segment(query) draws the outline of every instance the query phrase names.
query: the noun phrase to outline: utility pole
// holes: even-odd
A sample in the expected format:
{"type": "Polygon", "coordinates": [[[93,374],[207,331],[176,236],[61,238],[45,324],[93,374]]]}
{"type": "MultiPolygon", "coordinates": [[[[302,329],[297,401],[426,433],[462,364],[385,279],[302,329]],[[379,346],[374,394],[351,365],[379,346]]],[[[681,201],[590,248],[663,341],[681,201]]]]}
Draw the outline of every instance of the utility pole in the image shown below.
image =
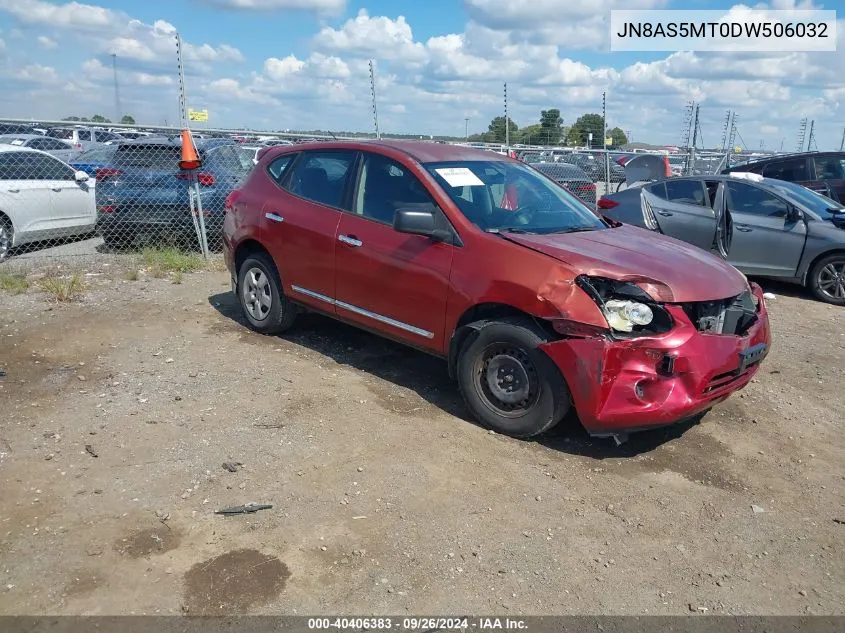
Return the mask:
{"type": "Polygon", "coordinates": [[[371,88],[374,123],[376,138],[380,140],[380,134],[378,122],[377,106],[376,93],[375,74],[373,60],[369,59],[369,68],[371,88]]]}
{"type": "Polygon", "coordinates": [[[607,133],[606,92],[602,92],[602,119],[603,117],[602,145],[604,153],[605,173],[605,193],[608,193],[610,188],[609,175],[610,164],[607,143],[607,133]]]}
{"type": "Polygon", "coordinates": [[[510,153],[509,132],[509,119],[508,114],[507,91],[507,81],[504,84],[504,101],[505,123],[505,138],[506,152],[510,153]]]}
{"type": "Polygon", "coordinates": [[[843,151],[844,148],[845,150],[845,129],[844,127],[843,132],[842,139],[840,143],[840,146],[839,151],[843,151]]]}
{"type": "Polygon", "coordinates": [[[814,119],[810,123],[808,139],[807,144],[807,151],[811,151],[813,144],[815,144],[814,131],[814,119]]]}
{"type": "Polygon", "coordinates": [[[120,124],[122,117],[121,110],[121,106],[119,94],[119,88],[116,62],[117,56],[115,52],[111,54],[113,65],[114,93],[116,118],[115,122],[120,124]]]}
{"type": "Polygon", "coordinates": [[[465,117],[465,141],[468,141],[468,127],[469,117],[465,117]]]}
{"type": "Polygon", "coordinates": [[[690,159],[691,172],[694,172],[695,164],[695,156],[698,137],[699,121],[699,114],[700,104],[696,104],[694,114],[692,133],[692,142],[690,150],[690,159]]]}

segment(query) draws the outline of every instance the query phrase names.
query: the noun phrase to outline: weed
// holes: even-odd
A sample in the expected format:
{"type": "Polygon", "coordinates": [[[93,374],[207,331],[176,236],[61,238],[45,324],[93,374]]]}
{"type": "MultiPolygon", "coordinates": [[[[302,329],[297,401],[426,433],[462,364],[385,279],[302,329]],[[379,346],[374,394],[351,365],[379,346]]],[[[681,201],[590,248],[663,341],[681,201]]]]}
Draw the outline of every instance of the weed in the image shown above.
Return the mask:
{"type": "Polygon", "coordinates": [[[46,276],[37,282],[41,289],[52,296],[58,302],[68,302],[72,301],[85,291],[85,287],[82,274],[78,273],[70,277],[46,276]]]}
{"type": "Polygon", "coordinates": [[[189,273],[207,268],[207,262],[200,254],[183,252],[175,248],[168,248],[161,249],[147,248],[142,251],[142,257],[144,264],[150,269],[152,276],[165,276],[169,273],[189,273]]]}
{"type": "Polygon", "coordinates": [[[139,273],[137,269],[132,269],[124,272],[124,279],[128,281],[137,281],[139,278],[139,273]]]}
{"type": "Polygon", "coordinates": [[[29,282],[24,274],[18,272],[0,271],[0,289],[1,289],[12,294],[23,294],[29,287],[29,282]]]}
{"type": "Polygon", "coordinates": [[[171,275],[171,282],[174,284],[181,284],[183,280],[183,274],[182,272],[177,270],[178,271],[174,271],[171,275]]]}

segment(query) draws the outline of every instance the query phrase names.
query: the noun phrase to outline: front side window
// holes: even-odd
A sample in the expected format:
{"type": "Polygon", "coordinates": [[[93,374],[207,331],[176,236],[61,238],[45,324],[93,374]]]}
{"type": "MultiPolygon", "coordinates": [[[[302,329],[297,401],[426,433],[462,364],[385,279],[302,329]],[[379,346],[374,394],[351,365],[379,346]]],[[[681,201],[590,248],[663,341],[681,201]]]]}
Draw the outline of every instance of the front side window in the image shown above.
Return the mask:
{"type": "Polygon", "coordinates": [[[355,161],[356,153],[348,151],[340,152],[309,152],[304,155],[296,166],[289,183],[289,191],[295,195],[320,204],[338,208],[342,206],[343,194],[349,171],[355,161]]]}
{"type": "Polygon", "coordinates": [[[838,180],[845,179],[845,171],[843,168],[843,163],[845,159],[841,159],[836,156],[822,156],[814,158],[815,171],[817,180],[838,180]]]}
{"type": "Polygon", "coordinates": [[[788,212],[788,206],[786,202],[762,189],[748,184],[736,182],[729,182],[727,186],[728,190],[728,209],[732,212],[761,216],[778,217],[785,217],[788,212]]]}
{"type": "Polygon", "coordinates": [[[407,168],[383,156],[376,154],[366,154],[353,210],[357,214],[383,223],[392,224],[396,210],[417,205],[433,204],[433,200],[423,185],[407,168]]]}
{"type": "Polygon", "coordinates": [[[77,132],[78,140],[82,142],[92,141],[92,132],[89,130],[78,130],[77,132]]]}
{"type": "Polygon", "coordinates": [[[580,202],[574,195],[528,166],[501,161],[461,161],[426,164],[427,169],[465,216],[474,224],[483,230],[494,232],[506,230],[529,233],[550,233],[605,229],[607,225],[580,202]]]}

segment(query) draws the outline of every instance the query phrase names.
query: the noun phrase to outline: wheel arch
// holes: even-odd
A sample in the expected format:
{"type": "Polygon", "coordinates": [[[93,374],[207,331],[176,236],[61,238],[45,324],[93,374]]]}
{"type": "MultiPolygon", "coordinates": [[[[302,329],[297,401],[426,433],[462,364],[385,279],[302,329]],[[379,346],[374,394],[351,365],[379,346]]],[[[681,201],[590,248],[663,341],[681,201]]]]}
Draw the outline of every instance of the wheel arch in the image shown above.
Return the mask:
{"type": "Polygon", "coordinates": [[[555,338],[559,337],[545,320],[508,304],[496,302],[487,302],[474,305],[464,311],[458,320],[450,339],[447,360],[448,374],[451,379],[456,379],[457,360],[462,349],[476,337],[478,333],[487,323],[504,318],[524,318],[532,321],[551,336],[555,338]]]}
{"type": "Polygon", "coordinates": [[[258,253],[266,254],[275,263],[268,249],[260,242],[253,238],[249,238],[239,243],[234,254],[234,267],[237,274],[244,261],[251,255],[258,253]]]}
{"type": "Polygon", "coordinates": [[[809,282],[809,276],[819,261],[832,255],[841,255],[845,256],[845,247],[835,247],[820,253],[813,258],[806,267],[801,277],[801,284],[806,287],[809,282]]]}

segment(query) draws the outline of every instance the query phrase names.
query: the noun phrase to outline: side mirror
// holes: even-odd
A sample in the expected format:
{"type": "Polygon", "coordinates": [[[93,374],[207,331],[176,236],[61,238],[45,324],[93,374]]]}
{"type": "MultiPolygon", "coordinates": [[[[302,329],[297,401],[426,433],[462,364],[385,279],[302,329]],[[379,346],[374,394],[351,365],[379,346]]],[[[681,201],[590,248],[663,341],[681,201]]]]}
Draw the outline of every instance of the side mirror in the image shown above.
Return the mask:
{"type": "Polygon", "coordinates": [[[803,218],[803,214],[801,210],[794,206],[790,205],[786,217],[787,221],[794,222],[801,220],[803,218]]]}
{"type": "Polygon", "coordinates": [[[438,241],[445,241],[449,239],[450,232],[442,226],[436,206],[431,204],[402,208],[395,211],[393,226],[394,230],[401,233],[426,236],[438,241]]]}
{"type": "Polygon", "coordinates": [[[75,171],[74,180],[79,183],[84,183],[88,181],[91,177],[84,171],[75,171]]]}

